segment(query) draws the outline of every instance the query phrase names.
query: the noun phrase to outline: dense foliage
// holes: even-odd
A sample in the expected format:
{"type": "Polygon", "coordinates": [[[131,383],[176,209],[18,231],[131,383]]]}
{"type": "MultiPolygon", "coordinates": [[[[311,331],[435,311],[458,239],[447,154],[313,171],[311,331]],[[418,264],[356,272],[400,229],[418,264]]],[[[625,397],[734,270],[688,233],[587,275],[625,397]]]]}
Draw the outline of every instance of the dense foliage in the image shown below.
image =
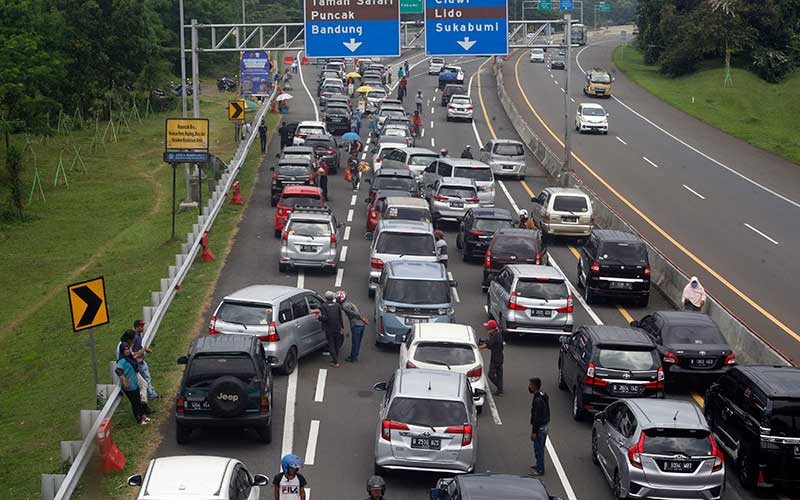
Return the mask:
{"type": "Polygon", "coordinates": [[[638,42],[645,55],[645,62],[649,64],[659,64],[663,73],[674,76],[691,73],[703,59],[729,56],[749,67],[764,80],[774,82],[782,80],[800,61],[800,0],[763,0],[756,2],[745,0],[639,0],[637,21],[640,31],[638,42]]]}

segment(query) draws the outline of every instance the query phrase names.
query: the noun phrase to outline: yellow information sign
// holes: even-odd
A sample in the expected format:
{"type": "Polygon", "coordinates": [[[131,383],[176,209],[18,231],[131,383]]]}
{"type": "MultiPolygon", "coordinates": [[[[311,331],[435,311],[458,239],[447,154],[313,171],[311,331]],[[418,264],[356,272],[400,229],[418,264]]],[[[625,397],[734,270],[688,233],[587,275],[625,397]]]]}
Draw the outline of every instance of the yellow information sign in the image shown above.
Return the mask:
{"type": "Polygon", "coordinates": [[[192,151],[208,151],[209,147],[209,123],[208,119],[196,118],[168,118],[166,121],[166,134],[165,138],[167,151],[175,150],[192,151]]]}
{"type": "Polygon", "coordinates": [[[94,279],[73,284],[67,287],[72,320],[73,330],[76,332],[105,324],[109,322],[103,276],[94,279]]]}
{"type": "Polygon", "coordinates": [[[229,120],[242,120],[245,118],[245,114],[246,104],[244,100],[233,100],[228,102],[228,108],[229,120]]]}

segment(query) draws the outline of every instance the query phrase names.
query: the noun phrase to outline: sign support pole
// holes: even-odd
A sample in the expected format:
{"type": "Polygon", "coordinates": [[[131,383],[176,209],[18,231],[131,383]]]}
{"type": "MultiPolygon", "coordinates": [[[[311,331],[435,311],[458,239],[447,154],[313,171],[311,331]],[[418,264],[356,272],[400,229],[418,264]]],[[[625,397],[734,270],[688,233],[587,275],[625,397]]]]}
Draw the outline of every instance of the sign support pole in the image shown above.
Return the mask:
{"type": "Polygon", "coordinates": [[[202,198],[203,200],[202,191],[202,186],[203,188],[202,179],[202,165],[196,163],[196,167],[198,172],[198,214],[202,216],[202,198]]]}
{"type": "Polygon", "coordinates": [[[92,364],[93,368],[94,385],[95,399],[97,396],[97,385],[99,384],[99,380],[97,363],[96,348],[96,344],[93,329],[89,329],[88,334],[90,351],[91,351],[92,364]]]}
{"type": "Polygon", "coordinates": [[[177,163],[171,163],[172,168],[173,172],[172,181],[172,213],[171,236],[171,241],[176,241],[176,179],[177,163]]]}

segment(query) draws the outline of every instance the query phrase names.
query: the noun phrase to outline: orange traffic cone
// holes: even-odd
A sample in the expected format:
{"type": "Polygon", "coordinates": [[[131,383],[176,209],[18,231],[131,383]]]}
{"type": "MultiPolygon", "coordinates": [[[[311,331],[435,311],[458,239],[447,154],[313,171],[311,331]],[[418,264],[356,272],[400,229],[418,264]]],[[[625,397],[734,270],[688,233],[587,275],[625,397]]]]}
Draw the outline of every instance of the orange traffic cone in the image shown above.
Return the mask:
{"type": "Polygon", "coordinates": [[[215,255],[211,251],[208,244],[208,231],[205,231],[201,239],[201,246],[203,247],[203,251],[200,257],[202,261],[207,262],[215,260],[215,255]]]}
{"type": "Polygon", "coordinates": [[[349,168],[348,168],[345,170],[344,179],[347,182],[352,182],[352,176],[349,168]]]}
{"type": "Polygon", "coordinates": [[[240,183],[241,182],[237,181],[233,183],[233,194],[232,198],[230,202],[231,205],[243,205],[243,199],[240,192],[240,183]]]}

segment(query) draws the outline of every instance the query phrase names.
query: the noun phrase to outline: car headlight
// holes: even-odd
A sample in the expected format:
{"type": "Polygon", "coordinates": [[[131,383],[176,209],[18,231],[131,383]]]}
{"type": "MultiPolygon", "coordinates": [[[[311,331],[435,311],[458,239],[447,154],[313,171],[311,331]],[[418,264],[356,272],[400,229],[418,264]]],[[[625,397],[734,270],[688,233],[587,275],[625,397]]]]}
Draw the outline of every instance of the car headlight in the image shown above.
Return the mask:
{"type": "Polygon", "coordinates": [[[388,305],[384,305],[383,308],[384,311],[390,313],[395,313],[396,311],[396,307],[394,306],[388,305]]]}
{"type": "Polygon", "coordinates": [[[438,310],[438,314],[441,315],[450,315],[454,314],[454,308],[450,307],[446,308],[439,308],[438,310]]]}

